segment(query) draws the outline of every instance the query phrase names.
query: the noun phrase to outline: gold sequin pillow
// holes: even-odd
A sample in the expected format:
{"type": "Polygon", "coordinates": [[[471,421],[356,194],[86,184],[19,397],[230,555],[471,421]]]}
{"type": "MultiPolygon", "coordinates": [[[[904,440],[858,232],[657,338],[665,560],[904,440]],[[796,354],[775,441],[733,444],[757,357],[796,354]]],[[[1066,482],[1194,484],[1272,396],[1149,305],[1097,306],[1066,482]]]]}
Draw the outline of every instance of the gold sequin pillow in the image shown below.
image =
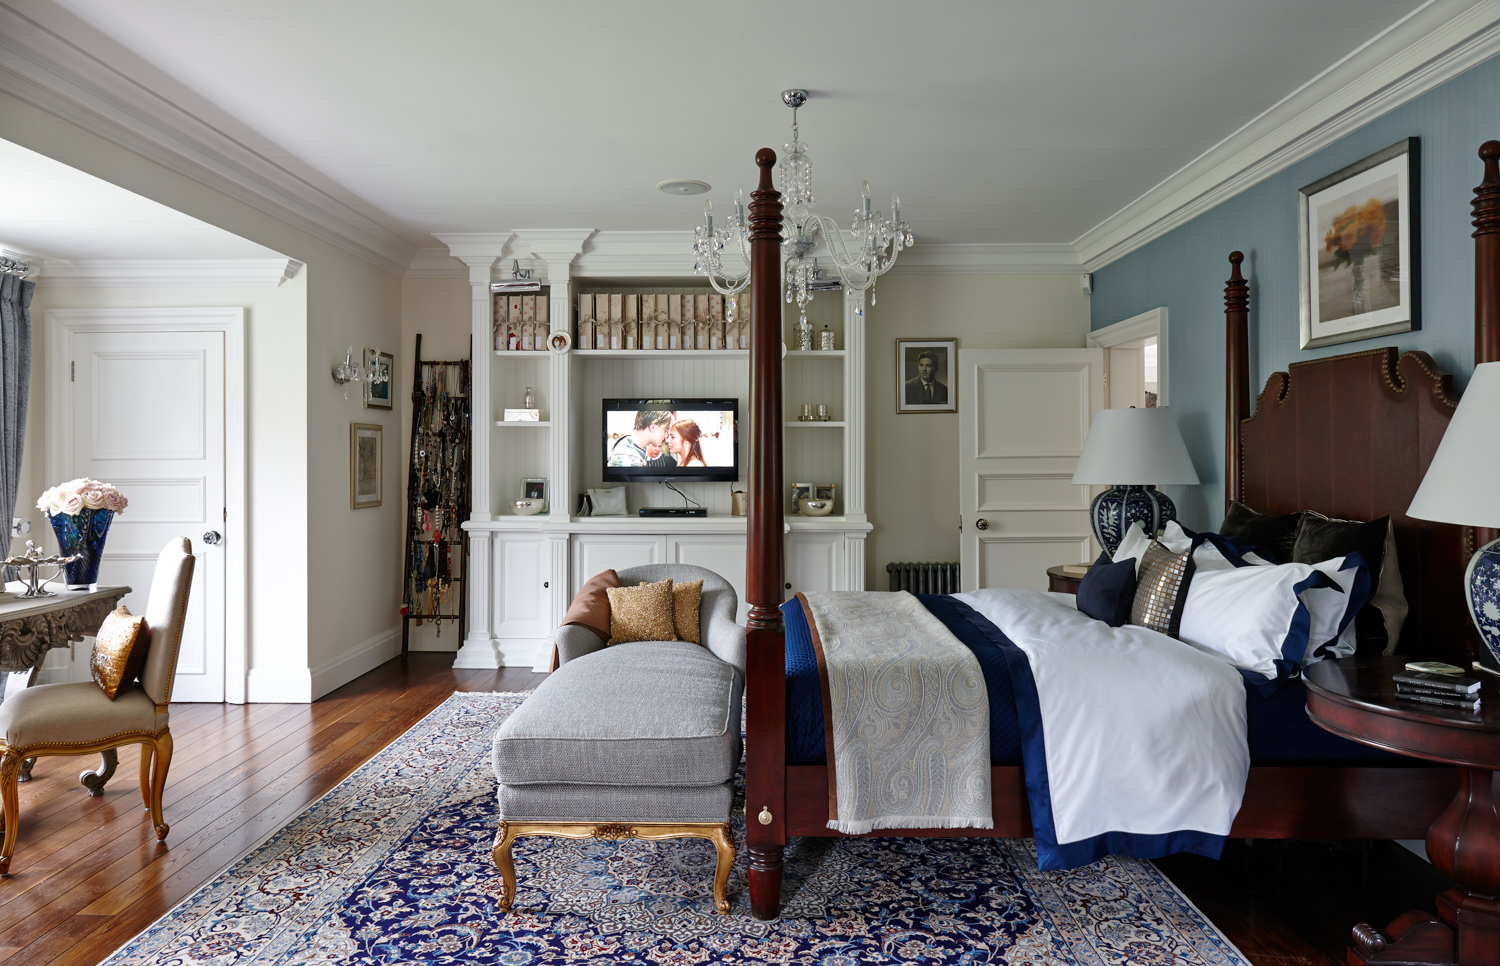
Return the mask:
{"type": "Polygon", "coordinates": [[[674,609],[674,625],[676,637],[681,640],[693,643],[700,643],[699,614],[703,580],[673,583],[674,609]]]}
{"type": "Polygon", "coordinates": [[[667,579],[656,583],[642,584],[636,587],[613,587],[607,589],[610,606],[611,637],[605,644],[612,645],[637,641],[678,640],[674,630],[674,605],[673,580],[667,579]]]}
{"type": "Polygon", "coordinates": [[[1138,574],[1137,588],[1131,611],[1130,623],[1149,628],[1174,637],[1178,636],[1182,611],[1191,574],[1191,551],[1175,555],[1158,541],[1152,540],[1143,553],[1138,574]]]}
{"type": "Polygon", "coordinates": [[[91,677],[112,701],[120,691],[136,679],[143,667],[149,643],[149,634],[144,617],[133,616],[123,604],[107,616],[97,632],[90,659],[91,677]]]}

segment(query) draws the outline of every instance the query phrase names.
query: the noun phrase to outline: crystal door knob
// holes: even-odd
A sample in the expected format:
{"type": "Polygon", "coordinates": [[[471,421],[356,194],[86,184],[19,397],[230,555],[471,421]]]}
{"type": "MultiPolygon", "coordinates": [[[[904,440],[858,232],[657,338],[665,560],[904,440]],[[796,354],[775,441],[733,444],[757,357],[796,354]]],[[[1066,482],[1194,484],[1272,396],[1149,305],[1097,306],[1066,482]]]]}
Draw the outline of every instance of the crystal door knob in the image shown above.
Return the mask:
{"type": "Polygon", "coordinates": [[[203,535],[203,542],[208,545],[217,545],[223,540],[222,535],[217,531],[209,531],[203,535]]]}
{"type": "Polygon", "coordinates": [[[980,518],[975,522],[976,529],[983,531],[988,529],[989,525],[987,520],[980,518]]]}

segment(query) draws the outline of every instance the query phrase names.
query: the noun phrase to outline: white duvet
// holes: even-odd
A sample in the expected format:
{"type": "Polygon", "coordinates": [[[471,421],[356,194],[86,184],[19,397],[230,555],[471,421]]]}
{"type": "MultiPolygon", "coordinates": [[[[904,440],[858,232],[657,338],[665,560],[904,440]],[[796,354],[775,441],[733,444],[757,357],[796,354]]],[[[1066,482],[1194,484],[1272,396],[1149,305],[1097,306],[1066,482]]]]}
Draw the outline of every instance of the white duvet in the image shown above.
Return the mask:
{"type": "MultiPolygon", "coordinates": [[[[1227,834],[1240,806],[1250,763],[1246,734],[1245,692],[1240,673],[1224,660],[1149,629],[1131,625],[1115,628],[1077,612],[1072,596],[1010,589],[984,589],[955,596],[993,623],[1028,659],[1040,713],[1045,749],[1046,784],[1055,841],[1060,846],[1106,836],[1162,836],[1193,831],[1219,837],[1227,834]]],[[[1043,816],[1038,812],[1030,757],[1026,758],[1039,850],[1044,842],[1043,816]]],[[[1026,726],[1022,721],[1023,749],[1027,747],[1026,726]]],[[[1017,687],[1018,711],[1024,703],[1017,687]]]]}

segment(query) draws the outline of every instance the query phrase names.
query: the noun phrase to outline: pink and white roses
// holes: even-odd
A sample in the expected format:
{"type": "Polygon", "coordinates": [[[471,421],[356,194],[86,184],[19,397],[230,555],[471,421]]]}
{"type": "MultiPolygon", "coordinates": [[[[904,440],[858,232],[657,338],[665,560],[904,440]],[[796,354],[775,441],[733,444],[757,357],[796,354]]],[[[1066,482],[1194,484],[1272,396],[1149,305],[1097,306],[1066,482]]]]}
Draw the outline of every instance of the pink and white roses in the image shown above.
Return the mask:
{"type": "Polygon", "coordinates": [[[128,505],[128,501],[114,485],[86,478],[80,478],[59,485],[44,492],[36,503],[37,508],[52,514],[76,515],[84,509],[107,509],[117,513],[122,512],[128,505]]]}

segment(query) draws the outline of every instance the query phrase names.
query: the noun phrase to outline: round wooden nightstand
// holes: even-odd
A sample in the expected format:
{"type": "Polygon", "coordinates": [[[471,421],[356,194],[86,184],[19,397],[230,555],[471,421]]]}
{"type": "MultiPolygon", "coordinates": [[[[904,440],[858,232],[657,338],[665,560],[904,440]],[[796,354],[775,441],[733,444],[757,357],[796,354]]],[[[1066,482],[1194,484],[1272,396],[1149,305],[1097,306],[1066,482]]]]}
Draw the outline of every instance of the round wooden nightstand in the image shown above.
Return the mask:
{"type": "Polygon", "coordinates": [[[1323,728],[1351,740],[1406,755],[1460,766],[1458,795],[1427,831],[1426,848],[1434,865],[1462,886],[1436,897],[1441,922],[1422,912],[1407,912],[1381,931],[1364,924],[1355,925],[1349,963],[1491,964],[1500,962],[1500,855],[1500,827],[1493,773],[1500,769],[1500,696],[1491,682],[1483,682],[1481,712],[1441,709],[1398,698],[1392,678],[1405,664],[1403,657],[1345,658],[1313,664],[1305,673],[1309,717],[1323,728]]]}
{"type": "Polygon", "coordinates": [[[1064,573],[1062,566],[1047,567],[1048,585],[1049,592],[1076,594],[1083,576],[1064,573]]]}

